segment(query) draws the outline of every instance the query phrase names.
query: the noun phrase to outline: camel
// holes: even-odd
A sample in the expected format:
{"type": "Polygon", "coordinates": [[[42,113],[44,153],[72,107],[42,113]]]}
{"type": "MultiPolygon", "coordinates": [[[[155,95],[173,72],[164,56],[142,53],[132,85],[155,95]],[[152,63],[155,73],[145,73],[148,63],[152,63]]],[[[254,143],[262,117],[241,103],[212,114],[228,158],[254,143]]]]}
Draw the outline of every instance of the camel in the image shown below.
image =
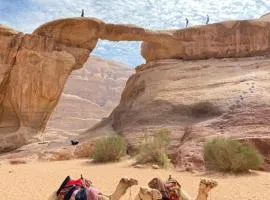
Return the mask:
{"type": "MultiPolygon", "coordinates": [[[[99,196],[99,200],[118,200],[124,195],[128,188],[129,188],[134,185],[137,185],[137,181],[134,179],[121,179],[114,193],[109,198],[105,196],[99,196]]],[[[162,195],[160,191],[159,190],[145,187],[140,187],[139,193],[135,196],[134,200],[160,200],[162,199],[162,195]]],[[[201,179],[199,186],[198,194],[196,200],[207,200],[210,190],[214,188],[218,185],[216,181],[212,180],[201,179]]],[[[181,194],[182,198],[181,200],[191,200],[191,199],[185,191],[181,190],[181,194]]]]}
{"type": "MultiPolygon", "coordinates": [[[[106,195],[102,194],[103,195],[98,195],[98,200],[120,200],[121,197],[126,193],[127,189],[135,185],[138,185],[138,181],[134,179],[130,178],[130,179],[126,178],[122,178],[118,184],[114,192],[110,195],[106,195]]],[[[140,187],[139,193],[135,196],[134,200],[160,200],[162,199],[162,195],[160,191],[154,188],[140,187]]],[[[196,200],[207,200],[209,191],[218,185],[216,181],[203,179],[200,181],[198,193],[196,200]]],[[[181,188],[181,200],[191,200],[191,199],[181,188]]],[[[55,192],[54,194],[50,196],[48,200],[57,200],[57,197],[55,192]]],[[[152,181],[156,179],[157,178],[150,180],[149,185],[151,187],[155,187],[155,183],[152,181]]]]}
{"type": "MultiPolygon", "coordinates": [[[[200,181],[198,193],[196,200],[207,200],[208,196],[208,194],[210,191],[212,189],[217,186],[217,182],[212,180],[209,180],[203,179],[200,181]]],[[[156,189],[163,192],[163,194],[166,194],[168,190],[166,188],[164,183],[158,178],[153,178],[148,184],[150,188],[156,189]]],[[[192,198],[182,189],[180,184],[176,181],[176,182],[178,185],[172,189],[177,190],[178,190],[178,194],[180,194],[181,200],[190,200],[194,199],[192,198]]],[[[152,199],[154,200],[154,198],[152,199]]]]}
{"type": "MultiPolygon", "coordinates": [[[[98,200],[118,200],[126,193],[127,189],[133,186],[134,185],[138,185],[138,181],[134,179],[130,178],[131,179],[126,178],[122,178],[119,182],[113,194],[109,195],[103,195],[105,194],[98,195],[98,200]]],[[[49,200],[58,200],[56,193],[55,191],[48,199],[49,200]]]]}

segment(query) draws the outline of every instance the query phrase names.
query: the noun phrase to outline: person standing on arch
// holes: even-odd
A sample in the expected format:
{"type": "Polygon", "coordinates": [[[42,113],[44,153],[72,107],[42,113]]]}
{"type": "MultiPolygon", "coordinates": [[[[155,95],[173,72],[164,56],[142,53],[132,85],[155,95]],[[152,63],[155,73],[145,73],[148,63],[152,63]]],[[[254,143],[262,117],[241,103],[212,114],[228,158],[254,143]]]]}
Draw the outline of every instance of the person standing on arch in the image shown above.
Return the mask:
{"type": "Polygon", "coordinates": [[[84,9],[82,9],[81,16],[82,17],[84,17],[84,9]]]}
{"type": "Polygon", "coordinates": [[[209,20],[209,15],[207,13],[206,26],[208,24],[210,19],[209,20]]]}
{"type": "Polygon", "coordinates": [[[188,25],[189,23],[189,21],[186,17],[186,29],[188,25]]]}

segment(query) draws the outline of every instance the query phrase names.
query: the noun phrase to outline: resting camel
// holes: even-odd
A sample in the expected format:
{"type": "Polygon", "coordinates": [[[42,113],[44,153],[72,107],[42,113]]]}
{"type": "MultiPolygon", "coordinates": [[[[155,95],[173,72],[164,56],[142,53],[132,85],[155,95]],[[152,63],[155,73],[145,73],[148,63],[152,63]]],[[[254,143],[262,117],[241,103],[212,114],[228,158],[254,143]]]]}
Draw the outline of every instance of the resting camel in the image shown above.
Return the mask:
{"type": "MultiPolygon", "coordinates": [[[[111,197],[102,196],[99,196],[99,200],[118,200],[124,195],[128,188],[129,188],[134,185],[137,185],[137,181],[133,179],[121,179],[115,191],[111,197]]],[[[135,196],[134,200],[160,200],[162,199],[162,195],[160,191],[159,190],[145,187],[140,187],[139,193],[135,196]]],[[[207,200],[210,190],[217,186],[217,182],[213,180],[209,180],[203,179],[200,181],[198,193],[196,200],[207,200]]],[[[183,191],[181,191],[182,200],[193,200],[183,191]]],[[[150,182],[149,186],[150,184],[151,186],[151,180],[150,182]]]]}
{"type": "MultiPolygon", "coordinates": [[[[200,181],[198,193],[196,200],[207,200],[208,196],[208,194],[210,191],[212,189],[217,186],[217,182],[212,180],[209,180],[203,179],[200,181]]],[[[153,178],[148,184],[150,188],[153,188],[163,192],[166,190],[165,187],[161,186],[161,182],[159,178],[153,178]]],[[[180,191],[179,191],[181,198],[180,200],[191,200],[194,199],[190,197],[181,187],[179,183],[178,182],[180,191]]],[[[152,200],[157,200],[154,198],[152,198],[152,200]]]]}
{"type": "MultiPolygon", "coordinates": [[[[134,179],[130,178],[130,179],[126,178],[122,178],[118,184],[113,194],[109,195],[100,195],[98,196],[98,200],[118,200],[126,193],[127,189],[133,186],[134,185],[138,185],[138,181],[134,179]]],[[[135,196],[134,200],[161,200],[162,196],[159,190],[145,187],[140,187],[139,193],[135,196]]],[[[203,179],[200,181],[198,194],[196,200],[207,200],[209,191],[215,187],[217,186],[217,182],[212,180],[207,180],[203,179]]],[[[183,195],[181,200],[191,200],[191,198],[186,195],[184,191],[181,191],[181,195],[183,195]]],[[[48,200],[57,200],[57,197],[55,193],[54,194],[50,196],[48,200]]],[[[149,182],[149,186],[154,186],[153,182],[154,178],[149,182]]]]}
{"type": "MultiPolygon", "coordinates": [[[[119,182],[113,194],[109,195],[98,195],[98,200],[118,200],[126,193],[127,189],[134,185],[138,185],[138,181],[134,179],[130,178],[131,179],[126,178],[122,178],[119,182]]],[[[57,196],[55,191],[48,199],[49,200],[58,200],[57,196]]]]}

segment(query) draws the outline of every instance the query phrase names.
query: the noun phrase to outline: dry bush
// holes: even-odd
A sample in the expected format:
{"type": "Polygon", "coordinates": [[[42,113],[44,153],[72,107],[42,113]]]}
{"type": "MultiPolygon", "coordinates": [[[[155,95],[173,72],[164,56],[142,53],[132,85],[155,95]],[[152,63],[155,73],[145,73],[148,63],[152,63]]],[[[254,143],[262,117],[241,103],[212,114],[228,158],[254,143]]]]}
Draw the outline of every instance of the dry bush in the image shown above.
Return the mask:
{"type": "Polygon", "coordinates": [[[126,146],[123,138],[119,136],[112,136],[108,137],[104,137],[96,140],[91,157],[93,158],[95,162],[106,162],[119,161],[121,157],[125,154],[126,150],[126,146]]]}
{"type": "Polygon", "coordinates": [[[207,142],[204,148],[204,157],[205,165],[207,169],[212,170],[226,172],[240,173],[244,172],[248,172],[249,169],[258,169],[262,163],[262,156],[254,149],[250,146],[240,143],[231,139],[220,138],[216,138],[208,142],[207,142]]]}
{"type": "Polygon", "coordinates": [[[163,167],[166,167],[169,161],[167,153],[167,149],[169,142],[169,134],[170,132],[166,129],[162,129],[157,131],[156,131],[153,136],[145,136],[143,141],[142,142],[139,146],[139,153],[136,157],[136,163],[139,164],[153,163],[163,167]]]}

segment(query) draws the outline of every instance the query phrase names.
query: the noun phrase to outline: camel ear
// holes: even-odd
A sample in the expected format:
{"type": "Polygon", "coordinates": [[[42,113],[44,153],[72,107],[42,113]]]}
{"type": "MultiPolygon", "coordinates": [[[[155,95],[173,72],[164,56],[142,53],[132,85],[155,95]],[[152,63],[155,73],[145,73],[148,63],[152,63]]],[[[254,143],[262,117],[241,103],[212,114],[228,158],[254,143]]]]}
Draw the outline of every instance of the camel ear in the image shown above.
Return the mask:
{"type": "Polygon", "coordinates": [[[124,178],[121,178],[120,182],[123,183],[129,182],[127,181],[130,180],[126,177],[122,177],[124,178]]]}

